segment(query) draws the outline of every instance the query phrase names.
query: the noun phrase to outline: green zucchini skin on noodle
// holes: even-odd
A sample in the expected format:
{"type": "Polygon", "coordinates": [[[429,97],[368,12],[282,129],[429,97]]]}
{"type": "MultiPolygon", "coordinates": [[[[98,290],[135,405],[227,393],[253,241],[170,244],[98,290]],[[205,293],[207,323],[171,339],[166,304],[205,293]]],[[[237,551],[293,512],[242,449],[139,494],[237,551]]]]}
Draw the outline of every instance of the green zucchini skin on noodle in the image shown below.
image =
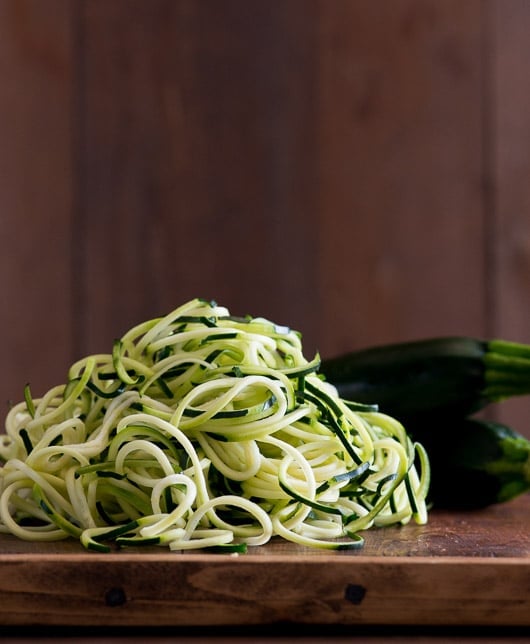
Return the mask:
{"type": "Polygon", "coordinates": [[[340,396],[345,399],[368,404],[377,404],[380,410],[402,421],[440,414],[450,417],[466,417],[482,409],[490,403],[510,396],[530,393],[530,347],[498,340],[488,341],[466,337],[444,337],[377,346],[322,360],[320,371],[338,390],[340,396]]]}
{"type": "Polygon", "coordinates": [[[507,501],[530,490],[530,441],[508,426],[498,422],[470,418],[440,419],[432,419],[419,423],[409,423],[408,430],[413,440],[420,442],[428,453],[431,469],[431,480],[428,498],[433,507],[469,510],[507,501]]]}

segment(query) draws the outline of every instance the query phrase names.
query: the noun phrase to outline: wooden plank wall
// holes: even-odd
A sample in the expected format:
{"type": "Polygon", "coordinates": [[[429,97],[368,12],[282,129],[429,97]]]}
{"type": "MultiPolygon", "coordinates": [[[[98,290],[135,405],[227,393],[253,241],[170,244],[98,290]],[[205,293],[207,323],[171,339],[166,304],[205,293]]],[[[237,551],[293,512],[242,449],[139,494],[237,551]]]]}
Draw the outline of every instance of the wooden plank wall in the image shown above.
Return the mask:
{"type": "Polygon", "coordinates": [[[0,0],[0,333],[3,347],[0,374],[0,399],[4,405],[21,400],[25,383],[29,381],[40,394],[53,385],[64,382],[65,365],[70,364],[74,349],[72,278],[76,269],[73,262],[72,233],[76,216],[73,207],[76,178],[72,162],[73,130],[73,81],[74,71],[72,23],[69,0],[53,0],[49,3],[37,0],[10,1],[0,0]]]}
{"type": "MultiPolygon", "coordinates": [[[[142,0],[0,0],[0,206],[2,250],[0,257],[1,332],[4,342],[0,398],[18,401],[28,380],[36,394],[63,380],[67,365],[83,354],[109,350],[112,340],[138,321],[159,315],[198,295],[213,298],[239,314],[263,315],[302,330],[307,353],[329,355],[371,344],[446,334],[468,334],[530,342],[530,184],[530,87],[528,80],[530,4],[524,0],[394,0],[384,3],[356,0],[222,1],[142,0]]],[[[504,404],[499,415],[530,436],[529,401],[504,404]]]]}

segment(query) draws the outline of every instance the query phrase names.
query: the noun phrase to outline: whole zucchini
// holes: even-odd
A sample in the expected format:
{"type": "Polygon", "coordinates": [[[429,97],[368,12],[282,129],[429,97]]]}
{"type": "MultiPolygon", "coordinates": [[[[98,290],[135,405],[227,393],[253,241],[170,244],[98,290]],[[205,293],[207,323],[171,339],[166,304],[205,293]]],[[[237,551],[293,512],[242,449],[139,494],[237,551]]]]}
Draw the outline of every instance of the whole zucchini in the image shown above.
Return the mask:
{"type": "Polygon", "coordinates": [[[450,417],[466,417],[491,403],[513,396],[530,393],[530,346],[501,340],[488,341],[465,337],[445,337],[378,346],[322,360],[320,370],[327,380],[336,386],[342,398],[360,403],[377,404],[381,411],[393,416],[405,423],[412,419],[441,414],[450,417]]]}
{"type": "Polygon", "coordinates": [[[427,452],[431,470],[430,486],[428,499],[435,507],[457,509],[477,509],[493,504],[507,501],[530,490],[530,441],[506,425],[497,422],[469,418],[465,419],[432,419],[428,422],[409,425],[408,430],[413,440],[421,443],[427,452]]]}

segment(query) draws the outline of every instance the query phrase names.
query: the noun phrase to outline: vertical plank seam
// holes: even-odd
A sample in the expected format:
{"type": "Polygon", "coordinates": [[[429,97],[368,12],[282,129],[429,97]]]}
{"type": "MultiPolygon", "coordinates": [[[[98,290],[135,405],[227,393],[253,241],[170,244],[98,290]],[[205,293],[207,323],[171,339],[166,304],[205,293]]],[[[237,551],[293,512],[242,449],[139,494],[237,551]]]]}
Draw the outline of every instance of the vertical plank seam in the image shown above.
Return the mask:
{"type": "Polygon", "coordinates": [[[71,125],[72,129],[71,143],[72,147],[73,185],[73,194],[71,220],[71,259],[72,263],[70,284],[72,308],[71,316],[73,361],[82,355],[86,341],[86,326],[84,321],[86,317],[86,236],[87,217],[86,208],[86,90],[86,17],[84,11],[84,0],[76,0],[72,5],[72,65],[73,69],[71,125]]]}
{"type": "Polygon", "coordinates": [[[496,336],[499,330],[498,299],[498,274],[499,266],[498,259],[497,236],[496,173],[497,136],[496,119],[497,107],[495,97],[495,46],[493,12],[492,3],[496,0],[482,0],[481,5],[481,82],[482,86],[481,97],[482,106],[481,115],[482,141],[482,189],[484,240],[483,267],[484,291],[484,320],[483,325],[486,336],[490,338],[496,336]]]}

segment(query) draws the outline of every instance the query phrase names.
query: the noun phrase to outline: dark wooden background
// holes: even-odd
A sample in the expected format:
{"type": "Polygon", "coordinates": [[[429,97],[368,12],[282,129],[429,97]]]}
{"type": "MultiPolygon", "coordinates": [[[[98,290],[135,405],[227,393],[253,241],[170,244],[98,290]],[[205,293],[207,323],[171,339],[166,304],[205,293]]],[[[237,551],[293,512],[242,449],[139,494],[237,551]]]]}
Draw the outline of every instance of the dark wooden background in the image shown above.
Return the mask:
{"type": "MultiPolygon", "coordinates": [[[[0,278],[2,358],[0,399],[20,401],[24,384],[29,381],[36,396],[63,380],[69,363],[84,354],[103,351],[132,324],[165,313],[194,296],[211,297],[238,314],[262,315],[302,331],[308,357],[317,349],[326,356],[369,344],[448,334],[500,337],[530,343],[530,3],[526,0],[287,0],[112,0],[0,0],[0,278]]],[[[530,436],[529,400],[503,404],[499,415],[530,436]]]]}

